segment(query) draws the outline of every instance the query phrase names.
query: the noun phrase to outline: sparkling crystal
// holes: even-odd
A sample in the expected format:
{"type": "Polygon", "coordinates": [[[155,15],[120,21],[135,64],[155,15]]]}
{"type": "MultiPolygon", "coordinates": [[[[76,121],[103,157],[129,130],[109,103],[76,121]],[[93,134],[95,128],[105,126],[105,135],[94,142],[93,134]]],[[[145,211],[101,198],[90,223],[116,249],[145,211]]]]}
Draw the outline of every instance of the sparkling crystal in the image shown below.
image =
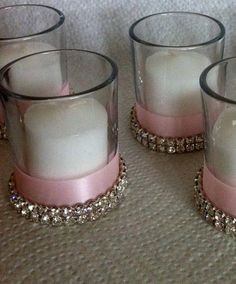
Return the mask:
{"type": "Polygon", "coordinates": [[[70,215],[70,212],[68,208],[64,208],[62,211],[62,216],[66,218],[66,217],[70,215]]]}
{"type": "MultiPolygon", "coordinates": [[[[87,209],[87,214],[91,214],[93,211],[93,210],[92,206],[88,206],[87,209]]],[[[99,205],[101,206],[101,201],[99,201],[99,205]]]]}
{"type": "Polygon", "coordinates": [[[171,146],[169,147],[174,146],[175,146],[175,142],[174,139],[170,138],[169,138],[165,140],[167,141],[166,142],[167,146],[171,146]]]}
{"type": "Polygon", "coordinates": [[[221,221],[222,217],[222,212],[220,210],[216,210],[215,213],[215,220],[217,221],[221,221]]]}
{"type": "Polygon", "coordinates": [[[22,208],[23,205],[21,201],[20,203],[19,200],[15,203],[14,204],[14,205],[18,212],[19,211],[20,213],[20,209],[22,208]]]}
{"type": "Polygon", "coordinates": [[[185,146],[184,146],[178,145],[180,146],[176,146],[176,151],[177,153],[181,153],[185,152],[185,146]]]}
{"type": "Polygon", "coordinates": [[[176,141],[176,145],[182,147],[180,146],[184,147],[185,143],[185,139],[183,138],[177,138],[176,141]]]}
{"type": "Polygon", "coordinates": [[[142,145],[146,147],[148,147],[148,142],[147,138],[145,139],[144,137],[142,140],[142,145]]]}
{"type": "Polygon", "coordinates": [[[157,142],[157,137],[155,135],[151,134],[150,133],[148,137],[149,143],[150,144],[151,143],[156,144],[157,142]]]}
{"type": "Polygon", "coordinates": [[[117,205],[117,200],[113,199],[111,201],[110,199],[109,207],[111,208],[115,208],[117,205]]]}
{"type": "Polygon", "coordinates": [[[212,206],[208,207],[207,211],[208,209],[208,213],[212,218],[216,215],[215,214],[214,210],[212,206]]]}
{"type": "Polygon", "coordinates": [[[202,143],[204,140],[203,135],[197,135],[195,138],[195,142],[198,143],[202,143]]]}
{"type": "Polygon", "coordinates": [[[50,217],[53,217],[57,215],[60,215],[60,208],[51,208],[51,210],[49,212],[50,217]]]}
{"type": "Polygon", "coordinates": [[[41,223],[44,224],[48,224],[50,220],[49,216],[47,215],[49,214],[43,214],[41,218],[41,223]]]}
{"type": "Polygon", "coordinates": [[[187,152],[191,152],[194,151],[194,144],[187,144],[186,146],[186,150],[187,152]]]}
{"type": "Polygon", "coordinates": [[[28,204],[28,209],[29,211],[33,211],[34,209],[34,205],[32,204],[28,204]]]}
{"type": "Polygon", "coordinates": [[[23,207],[21,210],[21,215],[23,216],[27,216],[29,212],[27,208],[28,207],[23,207]]]}
{"type": "Polygon", "coordinates": [[[130,125],[131,129],[135,129],[137,127],[137,123],[136,123],[135,119],[132,119],[131,124],[130,125]]]}
{"type": "Polygon", "coordinates": [[[83,207],[82,210],[82,215],[86,217],[87,216],[89,212],[88,213],[87,207],[83,207]]]}
{"type": "Polygon", "coordinates": [[[224,226],[222,222],[218,221],[215,221],[214,226],[215,224],[216,229],[220,230],[221,231],[225,230],[224,229],[224,226]]]}
{"type": "Polygon", "coordinates": [[[142,132],[142,137],[143,139],[148,140],[148,132],[144,132],[146,131],[142,132]]]}
{"type": "Polygon", "coordinates": [[[30,218],[33,220],[31,221],[38,222],[39,218],[39,216],[37,212],[36,211],[32,211],[30,215],[30,218]]]}
{"type": "Polygon", "coordinates": [[[226,217],[225,220],[225,232],[228,234],[235,234],[236,230],[236,225],[233,219],[234,218],[228,217],[226,217]]]}
{"type": "Polygon", "coordinates": [[[124,183],[122,187],[122,185],[119,185],[117,188],[117,194],[121,194],[120,193],[122,194],[124,191],[127,185],[127,181],[128,180],[124,179],[124,183]]]}
{"type": "Polygon", "coordinates": [[[140,133],[138,133],[136,138],[139,143],[142,143],[142,135],[141,137],[140,133]]]}
{"type": "Polygon", "coordinates": [[[198,186],[194,186],[194,190],[195,194],[198,194],[198,186]]]}
{"type": "Polygon", "coordinates": [[[134,117],[133,112],[131,110],[130,117],[130,122],[133,123],[136,121],[134,117]]]}
{"type": "Polygon", "coordinates": [[[9,188],[10,189],[14,188],[15,184],[13,181],[14,180],[9,180],[8,184],[9,188]]]}
{"type": "Polygon", "coordinates": [[[204,148],[204,144],[202,143],[196,143],[195,145],[195,149],[198,150],[200,150],[204,148]]]}
{"type": "MultiPolygon", "coordinates": [[[[101,202],[103,206],[106,206],[108,203],[109,202],[107,197],[105,196],[101,198],[101,202]]],[[[117,187],[118,191],[121,190],[121,187],[117,187]]]]}
{"type": "Polygon", "coordinates": [[[139,128],[137,124],[138,123],[135,123],[132,128],[133,133],[135,137],[136,137],[139,130],[139,128]]]}
{"type": "Polygon", "coordinates": [[[157,150],[157,146],[156,143],[150,143],[149,141],[149,145],[148,145],[151,150],[156,151],[157,150]]]}
{"type": "Polygon", "coordinates": [[[166,140],[164,139],[166,138],[161,137],[157,137],[157,144],[162,146],[165,145],[166,140]]]}
{"type": "Polygon", "coordinates": [[[194,142],[194,137],[187,137],[186,139],[185,137],[186,144],[193,144],[194,142]]]}
{"type": "Polygon", "coordinates": [[[176,152],[175,147],[171,146],[169,147],[167,147],[167,152],[171,154],[174,154],[176,152]]]}
{"type": "Polygon", "coordinates": [[[77,222],[81,224],[85,223],[86,221],[86,217],[82,216],[80,216],[77,218],[77,222]]]}
{"type": "Polygon", "coordinates": [[[75,210],[75,214],[78,216],[81,216],[82,214],[82,208],[81,207],[77,207],[75,210]]]}
{"type": "Polygon", "coordinates": [[[130,129],[133,130],[135,129],[135,122],[133,121],[131,121],[130,125],[130,129]]]}
{"type": "Polygon", "coordinates": [[[207,222],[212,223],[213,219],[212,218],[209,214],[206,214],[205,219],[207,222]]]}
{"type": "Polygon", "coordinates": [[[165,146],[162,146],[162,145],[158,147],[158,151],[161,152],[165,152],[165,148],[166,150],[165,146]]]}
{"type": "Polygon", "coordinates": [[[52,224],[54,225],[58,225],[62,223],[62,218],[59,216],[57,215],[53,217],[52,220],[52,224]]]}
{"type": "Polygon", "coordinates": [[[11,194],[10,200],[13,204],[14,203],[17,201],[18,197],[17,195],[13,194],[12,196],[11,194]]]}
{"type": "Polygon", "coordinates": [[[201,208],[200,208],[202,212],[205,211],[206,205],[205,200],[199,197],[199,201],[201,208]]]}

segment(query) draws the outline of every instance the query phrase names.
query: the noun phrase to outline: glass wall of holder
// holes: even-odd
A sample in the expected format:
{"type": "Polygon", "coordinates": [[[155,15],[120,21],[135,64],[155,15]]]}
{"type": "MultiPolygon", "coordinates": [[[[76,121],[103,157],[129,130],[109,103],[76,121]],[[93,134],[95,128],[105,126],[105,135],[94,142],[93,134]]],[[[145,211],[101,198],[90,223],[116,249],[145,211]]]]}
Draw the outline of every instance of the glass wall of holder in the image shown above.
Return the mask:
{"type": "Polygon", "coordinates": [[[200,78],[200,82],[202,93],[205,122],[205,138],[206,144],[204,169],[198,174],[197,181],[196,192],[197,202],[202,213],[215,225],[227,231],[236,232],[236,148],[235,144],[236,138],[236,58],[225,59],[214,64],[205,69],[200,78]]]}
{"type": "Polygon", "coordinates": [[[166,12],[147,16],[135,22],[130,28],[129,33],[131,41],[133,61],[136,100],[136,104],[131,113],[131,126],[134,134],[138,141],[153,150],[162,152],[175,153],[189,152],[203,148],[203,129],[202,112],[200,90],[198,81],[201,73],[208,65],[222,58],[223,53],[225,30],[223,25],[217,20],[205,15],[187,12],[166,12]]]}
{"type": "MultiPolygon", "coordinates": [[[[64,45],[64,39],[63,24],[65,19],[62,12],[54,8],[48,6],[33,4],[22,4],[18,5],[14,5],[0,8],[0,68],[1,68],[11,61],[23,56],[40,51],[66,47],[64,45]]],[[[2,107],[0,104],[0,138],[6,138],[6,130],[4,124],[4,117],[2,107]]],[[[22,80],[20,72],[18,75],[18,80],[22,80]]]]}
{"type": "MultiPolygon", "coordinates": [[[[70,206],[65,209],[73,211],[73,220],[96,219],[99,215],[104,214],[118,203],[122,196],[126,183],[126,178],[124,162],[119,156],[117,147],[118,131],[117,102],[117,68],[115,63],[105,56],[93,52],[81,50],[55,50],[35,54],[21,58],[9,64],[1,70],[0,80],[3,103],[6,113],[6,121],[10,142],[15,156],[15,171],[11,181],[14,183],[12,194],[23,197],[29,201],[42,206],[53,207],[70,206]],[[94,207],[96,203],[99,197],[98,207],[94,207]],[[84,211],[80,209],[83,204],[84,211]]],[[[52,217],[47,220],[54,222],[52,217]]]]}

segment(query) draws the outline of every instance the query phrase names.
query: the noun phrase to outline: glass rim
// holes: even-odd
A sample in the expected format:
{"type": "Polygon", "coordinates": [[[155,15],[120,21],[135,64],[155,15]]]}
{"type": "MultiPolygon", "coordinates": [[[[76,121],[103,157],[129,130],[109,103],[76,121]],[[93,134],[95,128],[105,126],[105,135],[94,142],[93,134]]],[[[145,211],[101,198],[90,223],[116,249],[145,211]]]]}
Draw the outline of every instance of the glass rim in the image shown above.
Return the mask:
{"type": "Polygon", "coordinates": [[[201,88],[203,92],[204,90],[204,94],[208,95],[220,101],[221,101],[232,104],[236,104],[236,100],[234,100],[224,97],[221,95],[212,90],[212,88],[210,88],[207,82],[207,77],[209,72],[213,69],[220,64],[225,63],[232,60],[236,60],[236,56],[232,56],[234,57],[229,57],[216,62],[210,65],[206,68],[203,71],[200,76],[199,82],[201,88]]]}
{"type": "Polygon", "coordinates": [[[48,50],[35,53],[31,54],[18,58],[4,66],[0,71],[0,93],[1,93],[10,97],[22,100],[40,101],[59,100],[67,98],[75,98],[82,95],[89,95],[93,92],[97,91],[109,85],[110,84],[117,78],[118,74],[118,68],[116,63],[111,59],[107,56],[94,51],[87,50],[83,49],[57,49],[53,50],[48,50]],[[110,64],[112,70],[111,71],[110,75],[101,83],[93,87],[80,92],[78,92],[71,94],[62,96],[40,97],[34,97],[16,93],[16,92],[11,91],[2,85],[3,77],[6,71],[12,66],[16,63],[26,58],[44,54],[55,53],[67,52],[71,52],[73,51],[77,51],[75,52],[83,53],[92,54],[104,59],[104,60],[110,64]]]}
{"type": "Polygon", "coordinates": [[[129,31],[129,35],[132,40],[142,44],[144,45],[156,47],[171,48],[177,49],[186,48],[191,48],[195,47],[208,45],[216,42],[221,39],[225,38],[225,28],[223,24],[218,20],[210,16],[205,14],[192,12],[184,11],[171,11],[167,12],[163,12],[151,14],[141,18],[136,21],[130,26],[129,31]],[[169,45],[154,43],[141,39],[140,37],[136,35],[135,30],[135,29],[139,23],[151,17],[158,16],[168,15],[172,15],[173,14],[192,15],[204,17],[210,20],[215,22],[218,26],[220,30],[219,34],[213,38],[209,40],[202,42],[194,44],[188,45],[169,45]]]}
{"type": "Polygon", "coordinates": [[[14,37],[0,37],[0,41],[11,41],[15,40],[31,38],[42,35],[43,34],[51,32],[62,26],[65,20],[65,16],[64,15],[61,11],[56,8],[47,5],[39,4],[14,4],[16,5],[12,5],[0,7],[0,13],[2,10],[6,10],[14,8],[23,7],[40,7],[55,11],[59,16],[59,18],[58,22],[50,27],[39,32],[34,33],[26,35],[14,37]]]}

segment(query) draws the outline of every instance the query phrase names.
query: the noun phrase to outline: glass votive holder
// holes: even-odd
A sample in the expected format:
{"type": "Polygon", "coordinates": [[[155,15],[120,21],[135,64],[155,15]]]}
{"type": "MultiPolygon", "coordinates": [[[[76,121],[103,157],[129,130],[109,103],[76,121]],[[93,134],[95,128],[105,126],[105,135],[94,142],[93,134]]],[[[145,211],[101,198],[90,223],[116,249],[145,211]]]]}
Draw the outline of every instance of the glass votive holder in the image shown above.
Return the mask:
{"type": "MultiPolygon", "coordinates": [[[[20,57],[37,52],[47,50],[59,48],[64,48],[64,33],[63,25],[65,18],[62,12],[52,7],[35,4],[20,4],[18,5],[6,6],[0,8],[0,68],[1,68],[10,62],[20,57]]],[[[4,121],[4,112],[0,102],[0,139],[6,139],[6,129],[4,121]]],[[[26,79],[21,77],[21,73],[17,74],[19,82],[26,79]]],[[[34,69],[36,66],[32,66],[34,69]]]]}
{"type": "Polygon", "coordinates": [[[152,150],[160,152],[177,153],[190,152],[203,149],[203,124],[199,77],[202,71],[210,64],[222,58],[224,43],[225,29],[221,22],[209,16],[190,12],[167,12],[150,15],[136,21],[130,28],[129,33],[131,42],[133,63],[136,100],[135,106],[131,112],[131,129],[136,139],[143,145],[152,150]]]}
{"type": "Polygon", "coordinates": [[[195,182],[195,195],[197,206],[204,218],[219,229],[231,234],[236,234],[236,145],[235,147],[236,136],[236,57],[223,60],[211,65],[204,70],[200,78],[200,83],[202,92],[205,126],[205,160],[204,167],[198,173],[195,182]],[[217,72],[217,81],[215,81],[215,75],[217,72]]]}
{"type": "Polygon", "coordinates": [[[6,65],[0,72],[0,86],[6,117],[6,123],[11,144],[15,159],[15,168],[9,183],[11,202],[18,211],[32,220],[54,225],[56,224],[92,221],[105,214],[112,208],[119,204],[122,198],[127,184],[126,173],[126,167],[118,152],[117,76],[118,72],[116,64],[106,56],[90,51],[71,49],[62,49],[38,53],[20,58],[6,65]],[[17,79],[20,72],[22,80],[17,79]]]}

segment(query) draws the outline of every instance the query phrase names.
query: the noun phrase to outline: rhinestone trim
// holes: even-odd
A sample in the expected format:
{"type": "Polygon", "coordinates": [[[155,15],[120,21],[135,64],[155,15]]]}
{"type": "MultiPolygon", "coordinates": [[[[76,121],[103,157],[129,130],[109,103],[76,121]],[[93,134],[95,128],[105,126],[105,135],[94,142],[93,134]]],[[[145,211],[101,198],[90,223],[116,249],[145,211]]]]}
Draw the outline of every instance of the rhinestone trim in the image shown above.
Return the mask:
{"type": "Polygon", "coordinates": [[[0,140],[2,140],[5,139],[3,140],[7,139],[6,127],[5,124],[0,124],[0,140]]]}
{"type": "Polygon", "coordinates": [[[120,157],[120,172],[118,177],[113,187],[104,194],[98,197],[96,200],[90,201],[84,204],[78,204],[74,206],[70,207],[50,207],[42,205],[32,203],[21,196],[19,194],[16,189],[14,179],[14,174],[11,175],[8,186],[10,193],[10,202],[17,211],[20,214],[31,221],[43,224],[57,226],[55,225],[76,224],[74,223],[80,224],[96,220],[97,219],[102,216],[104,216],[112,209],[118,206],[124,197],[125,190],[128,184],[127,177],[127,168],[125,163],[122,157],[120,157]]]}
{"type": "Polygon", "coordinates": [[[133,135],[138,142],[147,148],[153,151],[172,154],[199,151],[204,148],[204,141],[203,134],[196,135],[187,137],[181,137],[175,138],[158,136],[149,132],[143,128],[141,126],[137,118],[135,107],[132,107],[130,115],[130,127],[133,135]]]}
{"type": "Polygon", "coordinates": [[[197,208],[204,220],[205,220],[219,230],[224,232],[232,236],[236,236],[236,218],[228,214],[214,206],[211,202],[206,196],[203,189],[202,183],[203,169],[201,168],[197,173],[196,178],[195,176],[194,193],[195,201],[197,208]]]}

